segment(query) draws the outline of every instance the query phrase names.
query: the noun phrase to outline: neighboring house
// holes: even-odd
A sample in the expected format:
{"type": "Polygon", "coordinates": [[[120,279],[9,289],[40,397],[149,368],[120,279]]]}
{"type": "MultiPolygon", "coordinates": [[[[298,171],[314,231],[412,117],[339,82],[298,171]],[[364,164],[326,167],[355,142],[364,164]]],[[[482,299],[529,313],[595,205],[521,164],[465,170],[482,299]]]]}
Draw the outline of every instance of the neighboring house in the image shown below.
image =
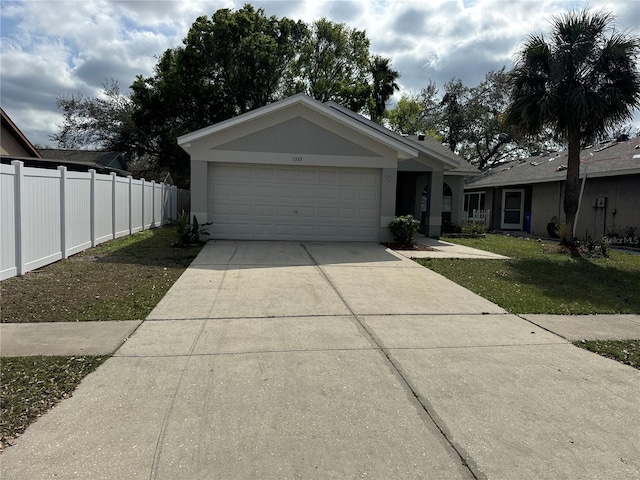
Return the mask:
{"type": "MultiPolygon", "coordinates": [[[[561,225],[564,220],[563,202],[567,164],[567,151],[553,153],[543,153],[529,158],[501,164],[468,181],[465,187],[465,211],[471,215],[473,209],[491,210],[490,228],[505,230],[522,230],[538,236],[548,236],[548,225],[555,217],[561,225]]],[[[630,227],[640,233],[640,138],[620,142],[612,141],[587,147],[581,151],[580,179],[586,178],[575,233],[578,238],[583,238],[587,235],[594,237],[627,231],[630,227]]]]}
{"type": "Polygon", "coordinates": [[[67,149],[53,149],[45,148],[38,150],[42,158],[57,165],[66,165],[75,169],[79,168],[85,170],[90,169],[94,169],[99,172],[114,172],[125,175],[128,174],[126,157],[123,152],[111,151],[79,150],[67,149]]]}
{"type": "Polygon", "coordinates": [[[454,221],[462,221],[464,176],[478,174],[477,170],[432,139],[415,141],[397,134],[332,102],[321,103],[303,94],[299,94],[253,111],[180,137],[177,142],[191,156],[191,212],[202,222],[213,222],[210,231],[214,239],[381,241],[390,240],[388,225],[394,216],[410,214],[421,221],[423,231],[429,236],[440,236],[443,216],[454,221]]]}
{"type": "Polygon", "coordinates": [[[148,169],[134,169],[130,170],[131,176],[135,179],[144,179],[147,181],[154,181],[157,183],[163,183],[167,185],[174,185],[174,182],[171,173],[167,171],[160,171],[160,172],[148,169]]]}
{"type": "Polygon", "coordinates": [[[0,108],[1,117],[0,134],[0,156],[7,156],[33,158],[40,158],[40,155],[36,149],[26,137],[13,122],[5,112],[4,110],[0,108]]]}

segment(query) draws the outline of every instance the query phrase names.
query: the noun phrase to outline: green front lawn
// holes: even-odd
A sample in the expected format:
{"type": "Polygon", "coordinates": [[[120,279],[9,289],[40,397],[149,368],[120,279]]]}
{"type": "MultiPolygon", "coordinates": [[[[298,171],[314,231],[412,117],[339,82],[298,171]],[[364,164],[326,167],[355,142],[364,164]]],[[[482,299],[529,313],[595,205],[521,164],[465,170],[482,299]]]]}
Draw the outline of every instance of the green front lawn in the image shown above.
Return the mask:
{"type": "Polygon", "coordinates": [[[484,238],[470,239],[443,239],[456,243],[508,256],[509,260],[443,259],[418,259],[419,263],[429,268],[491,301],[512,313],[585,314],[610,313],[627,313],[640,314],[640,254],[611,251],[609,258],[582,258],[559,252],[556,244],[548,244],[531,239],[499,235],[488,235],[484,238]]]}
{"type": "Polygon", "coordinates": [[[2,380],[0,387],[1,408],[0,425],[0,450],[11,443],[14,438],[25,430],[27,426],[64,398],[68,398],[83,378],[105,361],[109,357],[74,356],[76,357],[23,357],[1,358],[0,363],[0,373],[2,380]]]}
{"type": "MultiPolygon", "coordinates": [[[[171,244],[178,239],[174,228],[166,227],[142,232],[105,243],[67,259],[17,277],[1,281],[2,293],[0,303],[2,322],[27,322],[144,319],[150,312],[200,251],[201,247],[175,248],[171,244]]],[[[100,365],[109,356],[41,357],[5,357],[0,359],[1,386],[0,391],[1,418],[0,423],[0,450],[6,446],[32,422],[61,400],[69,396],[84,377],[100,365]]]]}
{"type": "Polygon", "coordinates": [[[640,370],[640,340],[624,340],[620,341],[612,340],[585,340],[573,342],[574,344],[605,357],[613,359],[640,370]]]}
{"type": "Polygon", "coordinates": [[[165,227],[145,231],[104,243],[66,259],[30,272],[23,276],[11,278],[1,282],[2,294],[0,301],[3,322],[39,322],[105,320],[129,320],[144,319],[197,255],[202,247],[176,248],[171,244],[178,239],[175,228],[165,227]]]}

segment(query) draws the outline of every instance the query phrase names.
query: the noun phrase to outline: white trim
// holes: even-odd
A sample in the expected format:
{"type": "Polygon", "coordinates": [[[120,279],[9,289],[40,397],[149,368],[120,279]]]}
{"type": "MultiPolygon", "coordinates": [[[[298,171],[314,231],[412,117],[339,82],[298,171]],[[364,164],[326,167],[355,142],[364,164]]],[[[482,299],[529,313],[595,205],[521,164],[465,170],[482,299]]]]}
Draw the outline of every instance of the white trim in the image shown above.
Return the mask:
{"type": "MultiPolygon", "coordinates": [[[[456,168],[461,167],[458,163],[435,151],[406,138],[370,120],[369,120],[337,103],[330,101],[325,104],[335,110],[336,110],[371,129],[375,130],[379,133],[395,140],[405,145],[415,149],[433,157],[437,160],[450,166],[456,168]]],[[[415,159],[419,162],[419,157],[415,159]]]]}
{"type": "Polygon", "coordinates": [[[282,100],[199,130],[177,137],[178,144],[186,151],[191,147],[190,143],[239,125],[290,107],[294,105],[300,104],[336,121],[381,143],[398,152],[400,158],[413,158],[418,156],[418,149],[403,142],[398,141],[362,123],[357,120],[311,98],[304,94],[298,94],[282,100]]]}
{"type": "Polygon", "coordinates": [[[500,214],[500,221],[501,229],[510,229],[521,230],[523,229],[524,215],[524,207],[525,189],[502,189],[502,202],[500,214]],[[517,192],[521,194],[519,211],[520,213],[520,220],[519,224],[511,223],[505,223],[504,219],[505,209],[505,197],[508,192],[517,192]]]}

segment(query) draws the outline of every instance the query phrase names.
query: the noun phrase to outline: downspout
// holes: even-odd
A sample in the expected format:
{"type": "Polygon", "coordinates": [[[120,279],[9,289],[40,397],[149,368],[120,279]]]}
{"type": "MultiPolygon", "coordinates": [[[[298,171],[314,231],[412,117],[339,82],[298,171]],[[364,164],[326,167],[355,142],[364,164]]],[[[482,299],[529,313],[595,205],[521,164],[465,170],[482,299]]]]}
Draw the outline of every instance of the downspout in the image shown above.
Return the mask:
{"type": "Polygon", "coordinates": [[[575,234],[577,226],[582,200],[584,190],[587,177],[587,173],[588,165],[585,165],[585,169],[579,197],[578,206],[575,217],[574,221],[572,234],[572,238],[575,238],[575,234]]]}

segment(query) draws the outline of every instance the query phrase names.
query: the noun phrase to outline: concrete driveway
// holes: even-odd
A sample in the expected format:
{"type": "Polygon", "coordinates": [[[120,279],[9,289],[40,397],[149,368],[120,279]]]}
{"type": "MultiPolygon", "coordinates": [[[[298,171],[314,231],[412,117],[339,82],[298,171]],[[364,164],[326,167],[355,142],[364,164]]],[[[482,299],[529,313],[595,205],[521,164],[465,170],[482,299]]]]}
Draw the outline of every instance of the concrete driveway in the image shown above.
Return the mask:
{"type": "Polygon", "coordinates": [[[640,474],[640,372],[585,351],[479,297],[410,260],[374,244],[340,244],[268,242],[210,242],[148,318],[110,360],[85,379],[75,393],[28,429],[0,458],[3,478],[242,479],[345,478],[416,479],[638,478],[640,474]]]}

